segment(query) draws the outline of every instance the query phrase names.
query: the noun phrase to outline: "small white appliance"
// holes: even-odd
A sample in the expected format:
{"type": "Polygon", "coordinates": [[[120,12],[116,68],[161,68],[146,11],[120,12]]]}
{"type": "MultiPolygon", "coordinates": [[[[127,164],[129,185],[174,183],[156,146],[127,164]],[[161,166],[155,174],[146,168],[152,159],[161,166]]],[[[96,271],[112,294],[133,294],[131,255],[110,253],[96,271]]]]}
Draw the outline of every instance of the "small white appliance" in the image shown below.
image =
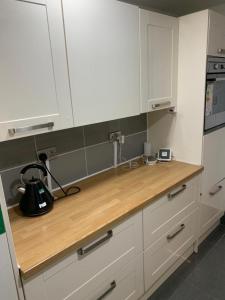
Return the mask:
{"type": "Polygon", "coordinates": [[[172,153],[171,149],[167,148],[161,148],[158,153],[158,160],[161,161],[171,161],[172,159],[172,153]]]}

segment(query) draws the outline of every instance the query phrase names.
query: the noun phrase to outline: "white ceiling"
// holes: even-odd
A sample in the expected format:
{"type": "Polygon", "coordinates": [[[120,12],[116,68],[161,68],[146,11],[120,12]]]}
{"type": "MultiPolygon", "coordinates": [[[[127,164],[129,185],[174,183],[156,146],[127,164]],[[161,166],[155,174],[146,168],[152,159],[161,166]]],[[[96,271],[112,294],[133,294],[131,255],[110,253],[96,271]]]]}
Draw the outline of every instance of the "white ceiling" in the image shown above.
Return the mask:
{"type": "Polygon", "coordinates": [[[143,8],[147,8],[167,14],[175,16],[180,16],[197,11],[213,7],[221,4],[225,4],[225,0],[124,0],[122,1],[137,4],[143,8]]]}

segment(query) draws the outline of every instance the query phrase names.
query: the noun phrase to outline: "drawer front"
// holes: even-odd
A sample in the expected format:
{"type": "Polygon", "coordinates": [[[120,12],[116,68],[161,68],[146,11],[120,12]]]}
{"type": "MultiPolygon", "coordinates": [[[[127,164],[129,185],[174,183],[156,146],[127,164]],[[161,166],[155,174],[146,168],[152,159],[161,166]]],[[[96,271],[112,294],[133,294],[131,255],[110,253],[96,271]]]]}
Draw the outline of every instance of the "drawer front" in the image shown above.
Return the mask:
{"type": "Polygon", "coordinates": [[[122,258],[121,264],[126,264],[137,256],[141,252],[142,240],[142,214],[140,212],[112,229],[112,235],[108,236],[107,232],[93,241],[89,244],[83,246],[82,251],[76,252],[65,258],[34,278],[24,282],[25,293],[28,299],[36,300],[36,295],[35,286],[39,285],[41,289],[46,291],[47,299],[61,300],[66,298],[75,291],[100,272],[101,272],[116,261],[122,258]],[[81,255],[84,251],[85,254],[81,255]]]}
{"type": "Polygon", "coordinates": [[[136,259],[129,263],[125,267],[121,267],[122,260],[118,261],[95,277],[80,288],[67,298],[69,300],[101,300],[105,299],[110,300],[126,300],[124,299],[134,300],[138,299],[144,292],[143,279],[143,255],[139,255],[136,259]]]}
{"type": "Polygon", "coordinates": [[[147,249],[144,253],[144,266],[145,286],[146,291],[174,264],[177,259],[181,257],[184,252],[193,244],[196,239],[196,230],[198,215],[198,208],[194,212],[187,216],[182,220],[174,226],[157,241],[154,245],[147,249]]]}
{"type": "Polygon", "coordinates": [[[201,203],[209,207],[211,207],[217,209],[217,210],[222,212],[225,211],[225,179],[224,179],[215,184],[211,185],[209,185],[207,189],[201,198],[201,203]]]}
{"type": "Polygon", "coordinates": [[[215,208],[211,206],[211,207],[202,203],[201,202],[199,207],[200,209],[200,230],[199,235],[200,237],[206,233],[209,229],[213,227],[216,222],[222,217],[224,213],[222,211],[215,208]]]}
{"type": "Polygon", "coordinates": [[[144,250],[153,243],[155,242],[177,222],[182,219],[186,215],[192,212],[197,206],[197,201],[199,193],[198,186],[199,178],[197,177],[184,184],[180,186],[149,206],[143,210],[144,241],[144,250]]]}
{"type": "Polygon", "coordinates": [[[211,188],[212,186],[224,178],[225,178],[225,159],[224,152],[220,150],[225,148],[225,127],[208,134],[204,136],[203,143],[204,141],[203,150],[204,148],[203,155],[203,159],[204,171],[202,175],[202,191],[203,195],[207,194],[209,187],[211,188]]]}

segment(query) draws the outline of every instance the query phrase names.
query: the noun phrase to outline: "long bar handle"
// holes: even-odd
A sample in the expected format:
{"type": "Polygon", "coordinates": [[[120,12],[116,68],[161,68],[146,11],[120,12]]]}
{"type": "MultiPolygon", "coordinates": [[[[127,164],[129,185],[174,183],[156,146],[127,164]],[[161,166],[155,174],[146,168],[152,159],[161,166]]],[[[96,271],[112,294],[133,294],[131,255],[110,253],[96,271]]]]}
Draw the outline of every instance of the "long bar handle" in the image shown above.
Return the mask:
{"type": "Polygon", "coordinates": [[[117,285],[115,280],[111,282],[110,285],[109,289],[106,290],[101,296],[96,299],[96,300],[100,300],[104,299],[107,295],[115,289],[117,285]]]}
{"type": "Polygon", "coordinates": [[[31,131],[39,129],[48,128],[50,129],[54,127],[54,122],[47,122],[49,123],[40,124],[31,126],[23,127],[14,128],[8,129],[8,132],[10,136],[14,136],[15,134],[31,131]]]}
{"type": "Polygon", "coordinates": [[[167,101],[163,102],[154,104],[152,104],[152,109],[156,109],[161,107],[170,105],[171,103],[171,101],[167,101]]]}
{"type": "Polygon", "coordinates": [[[113,231],[111,230],[109,230],[106,235],[89,246],[85,247],[86,248],[81,248],[77,250],[78,255],[82,256],[89,253],[89,252],[93,250],[100,245],[110,239],[113,235],[113,231]]]}
{"type": "Polygon", "coordinates": [[[170,200],[174,198],[179,194],[183,192],[187,187],[186,183],[185,185],[184,183],[181,188],[175,192],[173,193],[169,193],[168,196],[169,201],[170,200]]]}
{"type": "Polygon", "coordinates": [[[218,54],[225,54],[225,49],[221,48],[218,48],[217,51],[218,54]]]}
{"type": "Polygon", "coordinates": [[[167,236],[167,240],[171,240],[176,237],[179,233],[185,229],[185,224],[181,224],[178,229],[174,230],[176,231],[172,233],[167,236]]]}
{"type": "Polygon", "coordinates": [[[217,194],[221,189],[222,191],[223,186],[221,185],[217,186],[215,187],[217,188],[215,188],[208,193],[212,196],[213,196],[217,194]]]}

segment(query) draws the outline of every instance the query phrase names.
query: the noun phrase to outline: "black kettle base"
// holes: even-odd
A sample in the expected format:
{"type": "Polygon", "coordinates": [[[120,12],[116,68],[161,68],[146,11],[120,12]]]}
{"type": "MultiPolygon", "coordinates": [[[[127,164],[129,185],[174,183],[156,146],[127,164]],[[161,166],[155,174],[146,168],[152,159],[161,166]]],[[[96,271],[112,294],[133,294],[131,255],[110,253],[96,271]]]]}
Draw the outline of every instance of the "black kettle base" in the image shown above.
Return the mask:
{"type": "Polygon", "coordinates": [[[24,216],[29,217],[36,217],[41,216],[48,213],[53,209],[53,205],[50,207],[48,207],[48,210],[43,210],[32,212],[28,212],[24,211],[21,209],[22,212],[24,216]]]}

